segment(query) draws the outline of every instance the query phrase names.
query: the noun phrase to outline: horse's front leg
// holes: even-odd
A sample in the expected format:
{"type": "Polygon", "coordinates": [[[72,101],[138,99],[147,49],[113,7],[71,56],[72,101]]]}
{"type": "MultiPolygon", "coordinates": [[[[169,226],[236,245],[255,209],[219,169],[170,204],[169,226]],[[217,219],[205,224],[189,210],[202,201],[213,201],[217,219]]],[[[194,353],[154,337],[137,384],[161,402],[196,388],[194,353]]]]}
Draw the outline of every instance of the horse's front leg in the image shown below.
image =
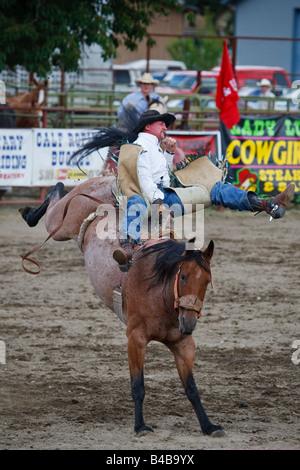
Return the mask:
{"type": "Polygon", "coordinates": [[[137,434],[143,431],[147,431],[154,432],[151,428],[145,424],[143,416],[143,403],[145,395],[144,378],[143,370],[146,350],[147,342],[139,330],[133,330],[128,336],[128,359],[131,382],[131,392],[135,407],[135,424],[134,429],[137,434]]]}
{"type": "Polygon", "coordinates": [[[199,421],[201,429],[204,435],[222,436],[226,434],[221,426],[212,424],[208,417],[201,402],[199,393],[195,383],[192,371],[193,367],[195,352],[195,344],[192,336],[187,336],[175,343],[168,343],[167,345],[174,355],[178,372],[185,389],[186,394],[193,407],[199,421]]]}

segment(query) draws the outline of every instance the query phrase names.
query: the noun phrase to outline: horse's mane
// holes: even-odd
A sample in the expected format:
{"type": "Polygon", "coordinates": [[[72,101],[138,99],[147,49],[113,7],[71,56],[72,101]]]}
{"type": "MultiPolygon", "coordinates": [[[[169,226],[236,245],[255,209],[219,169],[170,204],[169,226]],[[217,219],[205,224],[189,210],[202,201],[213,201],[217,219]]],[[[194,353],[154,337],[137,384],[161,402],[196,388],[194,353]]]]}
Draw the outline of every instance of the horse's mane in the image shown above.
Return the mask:
{"type": "Polygon", "coordinates": [[[200,250],[186,250],[186,246],[185,242],[178,242],[171,239],[166,240],[166,241],[147,247],[142,250],[142,256],[145,257],[153,254],[157,254],[153,269],[153,275],[147,279],[152,279],[149,289],[167,281],[167,280],[171,278],[176,268],[183,261],[195,259],[198,265],[203,268],[206,272],[210,273],[210,268],[208,260],[203,256],[203,252],[200,250]]]}

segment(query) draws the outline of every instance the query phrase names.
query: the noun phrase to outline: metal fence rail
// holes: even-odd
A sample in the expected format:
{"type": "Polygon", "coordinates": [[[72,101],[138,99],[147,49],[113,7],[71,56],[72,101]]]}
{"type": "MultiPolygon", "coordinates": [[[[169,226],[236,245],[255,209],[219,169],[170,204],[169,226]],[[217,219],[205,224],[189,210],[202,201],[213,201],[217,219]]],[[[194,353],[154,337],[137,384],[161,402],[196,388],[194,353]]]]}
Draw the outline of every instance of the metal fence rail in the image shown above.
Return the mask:
{"type": "MultiPolygon", "coordinates": [[[[116,125],[117,119],[117,110],[126,92],[104,91],[69,90],[63,93],[49,93],[49,106],[41,108],[43,113],[42,119],[27,112],[17,112],[16,116],[35,118],[40,120],[41,127],[58,128],[79,128],[85,127],[92,128],[116,125]],[[58,102],[63,102],[63,106],[59,106],[58,102]]],[[[168,94],[169,98],[167,105],[168,111],[175,114],[177,118],[173,127],[174,129],[207,130],[219,130],[219,112],[215,104],[215,94],[182,94],[168,94]],[[176,101],[176,106],[171,104],[176,101]]],[[[264,98],[253,96],[240,97],[239,106],[241,115],[254,114],[262,116],[277,114],[299,114],[300,119],[300,109],[296,99],[287,98],[283,96],[271,98],[264,98]],[[258,109],[258,104],[262,101],[267,104],[267,109],[258,109]]]]}

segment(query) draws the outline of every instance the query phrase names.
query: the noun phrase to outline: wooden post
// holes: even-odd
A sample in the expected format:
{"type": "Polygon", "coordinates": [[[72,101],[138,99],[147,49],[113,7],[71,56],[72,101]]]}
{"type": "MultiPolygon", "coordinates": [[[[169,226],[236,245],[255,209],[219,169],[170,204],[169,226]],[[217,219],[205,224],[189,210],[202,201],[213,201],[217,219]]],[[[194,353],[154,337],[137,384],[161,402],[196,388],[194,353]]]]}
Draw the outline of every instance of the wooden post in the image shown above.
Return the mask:
{"type": "Polygon", "coordinates": [[[147,60],[146,65],[146,72],[149,73],[150,65],[150,44],[148,40],[147,42],[147,55],[146,62],[147,60]]]}
{"type": "Polygon", "coordinates": [[[236,56],[237,43],[237,39],[238,38],[234,37],[230,39],[232,51],[232,65],[234,76],[235,74],[236,56]]]}
{"type": "Polygon", "coordinates": [[[65,87],[65,71],[63,68],[61,71],[61,80],[60,93],[60,98],[59,103],[60,101],[60,106],[61,106],[65,107],[64,93],[65,87]]]}

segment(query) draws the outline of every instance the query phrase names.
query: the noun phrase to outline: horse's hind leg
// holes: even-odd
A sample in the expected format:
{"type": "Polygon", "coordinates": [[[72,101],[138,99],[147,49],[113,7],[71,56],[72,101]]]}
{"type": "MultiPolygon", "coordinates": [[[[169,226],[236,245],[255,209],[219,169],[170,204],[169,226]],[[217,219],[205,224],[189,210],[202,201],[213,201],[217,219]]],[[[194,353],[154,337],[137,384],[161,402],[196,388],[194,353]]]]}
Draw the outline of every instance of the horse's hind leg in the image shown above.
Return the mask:
{"type": "Polygon", "coordinates": [[[151,428],[145,424],[143,416],[143,403],[145,395],[144,378],[143,369],[147,342],[140,337],[139,332],[133,331],[128,337],[128,359],[131,382],[131,392],[135,407],[135,424],[134,429],[137,434],[143,431],[147,431],[154,432],[151,428]]]}
{"type": "Polygon", "coordinates": [[[204,435],[224,436],[226,434],[222,427],[218,425],[214,425],[209,419],[201,402],[199,393],[195,383],[192,371],[194,361],[195,349],[195,344],[192,336],[187,336],[182,340],[175,344],[171,343],[167,345],[174,355],[179,375],[184,386],[186,394],[193,407],[199,421],[201,429],[204,435]]]}
{"type": "Polygon", "coordinates": [[[37,208],[32,208],[28,206],[24,208],[20,208],[19,211],[24,219],[30,227],[36,226],[40,219],[46,212],[49,204],[54,198],[61,199],[68,192],[64,189],[64,185],[62,182],[58,182],[54,188],[47,196],[42,204],[37,208]]]}

